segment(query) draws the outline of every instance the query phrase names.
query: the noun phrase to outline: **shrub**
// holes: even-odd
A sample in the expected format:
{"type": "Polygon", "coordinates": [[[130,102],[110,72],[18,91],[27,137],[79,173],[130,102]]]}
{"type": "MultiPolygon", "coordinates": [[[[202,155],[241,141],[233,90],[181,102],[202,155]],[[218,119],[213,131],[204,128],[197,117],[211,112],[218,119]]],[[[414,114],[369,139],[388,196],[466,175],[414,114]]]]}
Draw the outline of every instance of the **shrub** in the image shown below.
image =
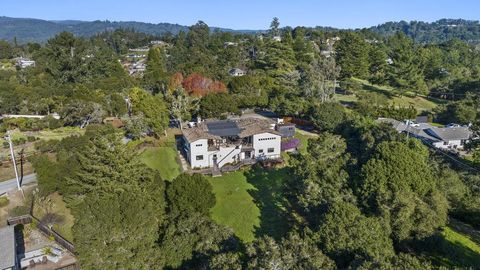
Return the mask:
{"type": "Polygon", "coordinates": [[[21,145],[26,143],[27,139],[22,137],[18,138],[16,138],[12,140],[12,143],[15,145],[21,145]]]}
{"type": "Polygon", "coordinates": [[[0,198],[0,207],[3,207],[8,205],[9,203],[9,199],[5,196],[1,197],[0,198]]]}
{"type": "Polygon", "coordinates": [[[9,215],[12,217],[20,216],[29,214],[29,207],[27,206],[16,206],[9,211],[9,215]]]}
{"type": "Polygon", "coordinates": [[[300,140],[298,138],[294,138],[289,140],[283,141],[281,143],[281,151],[283,151],[297,148],[300,143],[300,140]]]}

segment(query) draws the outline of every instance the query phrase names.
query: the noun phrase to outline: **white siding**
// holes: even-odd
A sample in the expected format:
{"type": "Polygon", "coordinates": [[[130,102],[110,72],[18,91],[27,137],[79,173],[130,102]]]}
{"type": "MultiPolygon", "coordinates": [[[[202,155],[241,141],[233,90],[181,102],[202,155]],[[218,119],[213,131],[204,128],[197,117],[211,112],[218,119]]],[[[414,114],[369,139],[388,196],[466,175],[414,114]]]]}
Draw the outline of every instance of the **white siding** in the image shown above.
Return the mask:
{"type": "Polygon", "coordinates": [[[190,151],[188,156],[190,164],[192,168],[199,168],[210,167],[208,155],[208,143],[207,139],[201,139],[196,141],[189,144],[190,151]],[[197,160],[197,156],[203,156],[203,160],[197,160]]]}
{"type": "Polygon", "coordinates": [[[463,145],[461,140],[453,140],[451,141],[446,142],[442,141],[433,143],[434,146],[441,149],[463,149],[463,145]]]}
{"type": "Polygon", "coordinates": [[[256,158],[260,158],[264,157],[269,158],[280,158],[281,144],[281,136],[275,134],[269,133],[262,133],[260,134],[253,135],[253,143],[254,153],[256,158]],[[273,152],[268,153],[268,149],[273,149],[273,152]],[[263,150],[263,154],[262,151],[260,151],[263,150]]]}
{"type": "Polygon", "coordinates": [[[221,147],[220,150],[213,152],[212,157],[212,166],[213,164],[213,154],[217,154],[217,160],[219,167],[221,167],[228,163],[234,163],[239,160],[239,155],[241,150],[240,146],[238,149],[235,147],[221,147]]]}

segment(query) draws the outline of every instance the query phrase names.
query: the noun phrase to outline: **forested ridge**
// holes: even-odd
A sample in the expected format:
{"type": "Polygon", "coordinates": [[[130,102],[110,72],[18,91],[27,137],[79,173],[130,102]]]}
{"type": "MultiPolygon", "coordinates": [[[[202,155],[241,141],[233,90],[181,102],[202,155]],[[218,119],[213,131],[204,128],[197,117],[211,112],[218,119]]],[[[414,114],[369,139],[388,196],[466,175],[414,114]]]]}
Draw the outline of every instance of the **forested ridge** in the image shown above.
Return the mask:
{"type": "MultiPolygon", "coordinates": [[[[158,33],[154,35],[126,29],[102,32],[90,37],[79,37],[69,32],[61,32],[43,44],[0,41],[0,114],[60,114],[60,120],[51,116],[41,119],[2,119],[0,133],[10,130],[30,131],[55,130],[61,127],[81,127],[83,133],[59,140],[37,141],[31,161],[37,173],[40,199],[59,193],[73,215],[72,239],[82,269],[445,269],[456,267],[463,269],[479,267],[479,254],[454,245],[443,237],[452,220],[480,230],[480,179],[476,171],[458,169],[416,139],[400,134],[389,125],[375,121],[380,116],[402,121],[424,115],[439,124],[470,124],[477,136],[480,124],[480,53],[473,44],[456,39],[430,44],[418,43],[401,31],[382,37],[371,31],[336,31],[299,27],[281,29],[279,19],[275,17],[266,33],[256,34],[213,31],[202,21],[175,35],[158,33]],[[264,213],[267,206],[281,213],[282,227],[273,226],[263,219],[255,229],[253,241],[244,240],[232,229],[212,217],[213,208],[220,202],[209,177],[197,174],[181,174],[172,179],[162,179],[162,172],[144,165],[137,150],[150,141],[165,146],[173,127],[195,118],[224,118],[242,113],[244,109],[254,109],[311,121],[315,133],[297,153],[285,154],[283,168],[248,168],[244,172],[256,186],[248,194],[262,191],[255,179],[266,179],[270,172],[279,184],[274,191],[269,188],[253,201],[260,207],[260,219],[274,216],[278,212],[264,213]],[[142,76],[129,76],[123,65],[132,48],[150,46],[145,56],[146,68],[142,76]],[[406,99],[430,102],[434,109],[395,103],[406,99]],[[15,58],[20,56],[35,60],[35,67],[15,67],[15,58]],[[123,120],[119,129],[103,123],[106,117],[123,120]],[[245,70],[245,76],[232,76],[229,72],[233,67],[245,70]],[[151,45],[153,40],[162,40],[163,44],[151,45]]],[[[466,150],[471,157],[469,166],[480,168],[480,147],[474,140],[466,150]]],[[[231,213],[243,214],[240,203],[231,213]]]]}

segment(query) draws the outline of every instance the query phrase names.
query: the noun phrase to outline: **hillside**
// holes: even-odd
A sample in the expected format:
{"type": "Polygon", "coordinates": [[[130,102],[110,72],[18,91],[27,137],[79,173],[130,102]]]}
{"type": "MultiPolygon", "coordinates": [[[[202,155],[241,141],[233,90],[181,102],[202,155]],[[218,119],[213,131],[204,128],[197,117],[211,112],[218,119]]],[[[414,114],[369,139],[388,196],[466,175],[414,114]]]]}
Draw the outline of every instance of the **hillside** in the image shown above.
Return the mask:
{"type": "Polygon", "coordinates": [[[388,36],[393,35],[396,31],[401,31],[413,39],[416,43],[441,43],[453,39],[459,39],[467,42],[471,44],[480,44],[480,25],[479,21],[474,21],[459,19],[442,19],[431,23],[418,21],[405,22],[407,21],[393,22],[389,22],[369,28],[368,29],[383,36],[388,36]]]}
{"type": "MultiPolygon", "coordinates": [[[[187,31],[188,27],[177,24],[165,23],[156,24],[130,21],[121,22],[103,21],[90,21],[92,22],[71,20],[63,21],[50,21],[37,19],[23,18],[0,17],[0,39],[12,41],[16,37],[18,43],[37,42],[44,42],[55,35],[63,31],[68,31],[78,36],[88,37],[101,32],[110,31],[121,28],[126,28],[153,35],[161,35],[169,32],[175,34],[181,31],[187,31]]],[[[215,27],[211,27],[211,31],[252,32],[256,32],[249,30],[235,30],[215,27]]]]}

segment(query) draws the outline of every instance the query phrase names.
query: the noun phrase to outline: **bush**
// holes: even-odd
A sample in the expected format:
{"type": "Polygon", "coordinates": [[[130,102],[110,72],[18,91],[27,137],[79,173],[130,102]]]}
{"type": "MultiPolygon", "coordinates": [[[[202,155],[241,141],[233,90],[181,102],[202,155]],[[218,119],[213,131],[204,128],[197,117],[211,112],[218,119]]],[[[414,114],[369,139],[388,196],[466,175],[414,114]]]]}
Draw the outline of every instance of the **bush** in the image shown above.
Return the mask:
{"type": "Polygon", "coordinates": [[[6,141],[3,142],[3,147],[5,148],[9,148],[9,143],[6,141]]]}
{"type": "Polygon", "coordinates": [[[27,141],[27,139],[22,137],[18,138],[16,138],[12,140],[12,142],[15,146],[20,145],[22,145],[26,143],[27,141]]]}
{"type": "Polygon", "coordinates": [[[325,103],[319,104],[312,107],[309,114],[310,120],[317,129],[321,131],[327,131],[332,132],[336,130],[338,126],[344,122],[346,118],[346,114],[343,106],[338,103],[332,102],[327,102],[325,103]]]}
{"type": "Polygon", "coordinates": [[[34,136],[27,136],[27,141],[30,142],[34,142],[38,140],[38,138],[34,136]]]}
{"type": "Polygon", "coordinates": [[[9,211],[9,216],[14,217],[19,216],[26,215],[30,213],[29,208],[28,206],[17,206],[13,208],[9,211]]]}
{"type": "Polygon", "coordinates": [[[3,207],[8,205],[9,203],[9,199],[5,196],[1,197],[0,198],[0,207],[3,207]]]}

